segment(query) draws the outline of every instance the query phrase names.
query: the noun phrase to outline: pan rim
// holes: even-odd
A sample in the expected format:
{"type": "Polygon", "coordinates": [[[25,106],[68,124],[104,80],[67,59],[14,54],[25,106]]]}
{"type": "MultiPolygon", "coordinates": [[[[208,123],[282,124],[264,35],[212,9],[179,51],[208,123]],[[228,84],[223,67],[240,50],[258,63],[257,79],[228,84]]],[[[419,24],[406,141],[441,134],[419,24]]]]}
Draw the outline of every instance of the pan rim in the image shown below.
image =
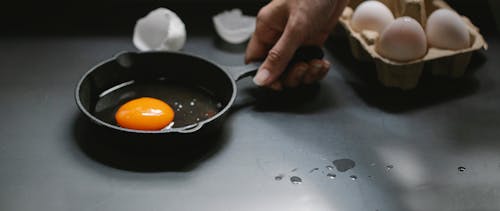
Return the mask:
{"type": "Polygon", "coordinates": [[[108,59],[99,62],[81,76],[76,86],[74,95],[77,106],[82,113],[93,122],[97,124],[111,129],[128,133],[139,134],[178,134],[193,133],[204,127],[204,125],[217,119],[228,111],[232,106],[235,100],[237,93],[237,89],[236,82],[224,67],[209,59],[183,52],[169,51],[151,51],[143,52],[123,51],[108,59]],[[197,123],[178,128],[173,128],[165,130],[140,130],[124,128],[103,121],[96,117],[82,105],[80,97],[80,91],[82,83],[96,70],[104,65],[114,61],[121,55],[125,53],[130,53],[138,55],[158,54],[169,55],[179,55],[196,59],[210,64],[218,68],[225,75],[232,85],[232,92],[231,99],[226,103],[225,107],[218,112],[213,116],[197,123]]]}

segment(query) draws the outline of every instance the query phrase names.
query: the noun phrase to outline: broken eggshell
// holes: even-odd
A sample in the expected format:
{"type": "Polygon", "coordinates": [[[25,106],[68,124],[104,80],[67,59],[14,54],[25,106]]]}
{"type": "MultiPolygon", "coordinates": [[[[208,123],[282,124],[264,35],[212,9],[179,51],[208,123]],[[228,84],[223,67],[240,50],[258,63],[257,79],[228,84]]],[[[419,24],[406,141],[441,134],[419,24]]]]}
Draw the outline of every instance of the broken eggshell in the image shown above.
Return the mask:
{"type": "Polygon", "coordinates": [[[186,40],[186,31],[185,26],[181,19],[177,15],[177,14],[170,10],[165,8],[159,8],[152,11],[144,17],[138,20],[134,28],[133,41],[134,45],[141,51],[154,51],[169,50],[176,51],[182,49],[186,40]]]}
{"type": "Polygon", "coordinates": [[[241,9],[234,9],[229,11],[225,11],[216,15],[212,18],[217,34],[225,41],[229,43],[236,44],[242,43],[249,39],[253,33],[255,29],[255,23],[256,17],[243,15],[241,9]]]}

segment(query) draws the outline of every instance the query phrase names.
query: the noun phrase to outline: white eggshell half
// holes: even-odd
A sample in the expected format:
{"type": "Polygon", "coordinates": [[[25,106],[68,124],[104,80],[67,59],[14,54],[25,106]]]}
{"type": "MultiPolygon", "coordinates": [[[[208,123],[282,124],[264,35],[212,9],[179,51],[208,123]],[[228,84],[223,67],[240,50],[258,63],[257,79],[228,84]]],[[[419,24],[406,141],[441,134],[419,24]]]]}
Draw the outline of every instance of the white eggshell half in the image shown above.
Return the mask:
{"type": "Polygon", "coordinates": [[[237,44],[242,43],[249,39],[253,33],[255,29],[255,25],[256,17],[243,15],[241,9],[234,9],[230,11],[225,11],[216,15],[212,18],[217,34],[225,41],[233,44],[237,44]]]}
{"type": "Polygon", "coordinates": [[[432,13],[429,17],[427,21],[426,28],[427,37],[430,45],[439,48],[453,50],[458,50],[466,48],[470,46],[470,38],[468,29],[466,25],[458,14],[448,9],[438,9],[432,13]]]}
{"type": "Polygon", "coordinates": [[[133,41],[134,45],[141,51],[158,51],[167,50],[176,51],[182,49],[186,40],[186,31],[185,26],[181,19],[173,12],[165,8],[159,8],[152,11],[144,17],[138,20],[134,28],[133,41]]]}

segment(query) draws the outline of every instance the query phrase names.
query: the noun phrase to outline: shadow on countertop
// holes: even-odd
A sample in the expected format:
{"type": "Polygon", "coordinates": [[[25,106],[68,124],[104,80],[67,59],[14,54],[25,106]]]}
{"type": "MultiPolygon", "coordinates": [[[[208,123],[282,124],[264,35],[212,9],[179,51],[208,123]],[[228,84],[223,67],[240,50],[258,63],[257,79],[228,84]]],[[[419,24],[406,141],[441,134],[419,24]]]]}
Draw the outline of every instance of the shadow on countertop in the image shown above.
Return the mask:
{"type": "Polygon", "coordinates": [[[288,88],[278,92],[262,88],[256,89],[250,89],[244,90],[256,99],[254,110],[261,112],[271,112],[298,113],[304,114],[309,113],[313,113],[327,108],[330,105],[323,103],[319,103],[319,96],[321,91],[321,87],[319,83],[309,85],[305,85],[295,88],[288,88]]]}
{"type": "Polygon", "coordinates": [[[325,83],[316,83],[308,85],[304,85],[294,88],[287,88],[281,91],[275,91],[267,88],[257,87],[249,78],[237,83],[239,88],[237,99],[231,109],[231,113],[236,110],[242,107],[250,107],[253,111],[265,113],[267,112],[297,114],[308,114],[317,113],[336,106],[336,96],[330,90],[331,88],[325,83]]]}
{"type": "Polygon", "coordinates": [[[208,134],[202,134],[195,137],[187,137],[182,139],[176,139],[166,135],[140,135],[119,133],[115,133],[106,128],[94,124],[82,115],[78,115],[75,119],[73,127],[74,140],[83,153],[95,161],[107,166],[118,169],[136,172],[184,172],[191,171],[207,159],[215,154],[224,147],[226,140],[226,136],[225,132],[222,128],[212,131],[208,134]]]}
{"type": "Polygon", "coordinates": [[[325,46],[343,67],[336,70],[344,77],[346,82],[365,103],[390,113],[401,113],[419,109],[468,96],[476,93],[480,86],[479,80],[473,74],[484,64],[486,60],[484,55],[480,53],[474,53],[468,68],[464,76],[456,79],[434,76],[428,71],[424,69],[418,85],[414,90],[405,91],[395,88],[388,88],[383,86],[378,80],[374,63],[357,61],[351,54],[349,44],[347,37],[343,36],[343,32],[339,31],[336,35],[331,37],[327,42],[325,46]]]}

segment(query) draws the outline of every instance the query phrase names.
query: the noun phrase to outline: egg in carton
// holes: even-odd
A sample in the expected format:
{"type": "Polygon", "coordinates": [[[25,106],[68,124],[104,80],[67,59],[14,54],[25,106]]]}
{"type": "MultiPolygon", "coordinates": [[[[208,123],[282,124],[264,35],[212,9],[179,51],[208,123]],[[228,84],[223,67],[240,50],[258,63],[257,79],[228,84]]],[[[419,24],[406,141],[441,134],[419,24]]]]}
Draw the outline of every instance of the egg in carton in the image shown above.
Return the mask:
{"type": "MultiPolygon", "coordinates": [[[[418,58],[408,61],[399,61],[382,56],[376,46],[379,41],[381,31],[373,30],[353,30],[352,19],[355,8],[365,1],[359,0],[351,0],[349,6],[344,10],[340,19],[340,23],[348,34],[352,54],[357,59],[363,61],[374,61],[376,65],[377,75],[380,82],[387,87],[396,87],[405,90],[409,90],[416,87],[423,71],[424,67],[432,72],[433,75],[438,75],[456,78],[462,76],[466,70],[473,52],[482,49],[487,49],[487,44],[476,26],[475,27],[467,17],[460,16],[466,27],[470,38],[468,47],[456,50],[451,50],[437,47],[433,45],[427,45],[425,53],[418,58]]],[[[448,9],[454,11],[447,3],[441,0],[380,0],[392,13],[396,18],[406,16],[413,18],[425,29],[426,24],[429,17],[433,12],[439,9],[448,9]]]]}

